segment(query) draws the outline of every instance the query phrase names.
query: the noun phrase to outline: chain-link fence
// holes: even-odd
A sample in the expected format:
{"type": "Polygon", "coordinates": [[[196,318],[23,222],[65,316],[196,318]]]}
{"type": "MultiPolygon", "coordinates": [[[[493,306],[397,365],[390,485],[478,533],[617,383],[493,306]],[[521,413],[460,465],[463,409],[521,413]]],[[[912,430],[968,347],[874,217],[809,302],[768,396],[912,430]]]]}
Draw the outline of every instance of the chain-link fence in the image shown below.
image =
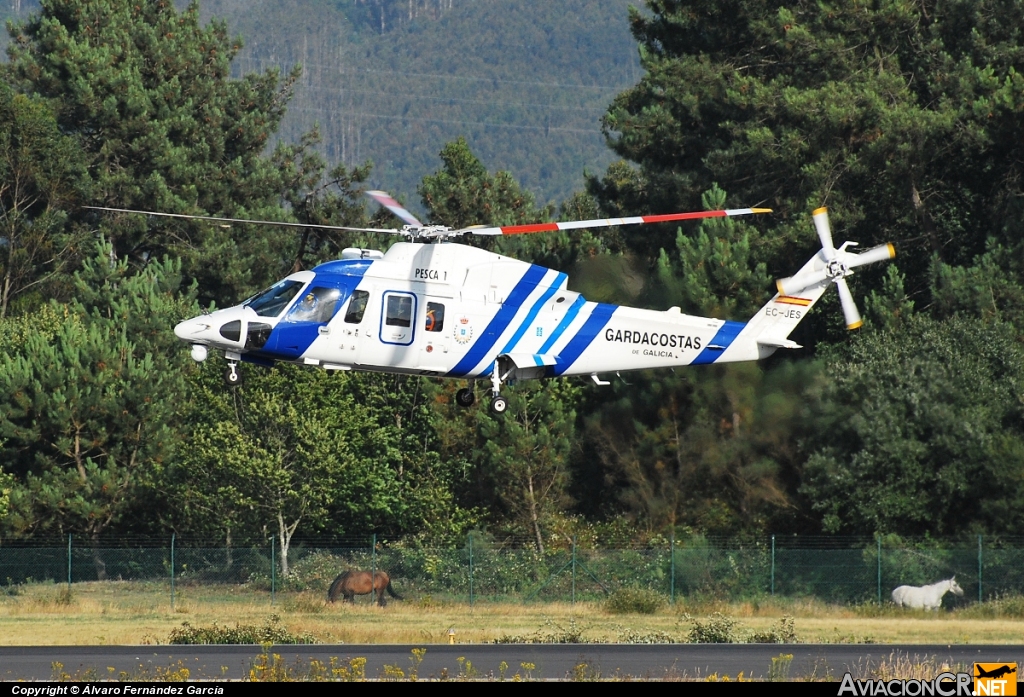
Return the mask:
{"type": "Polygon", "coordinates": [[[472,533],[456,545],[430,546],[418,538],[385,540],[372,536],[329,541],[293,540],[285,560],[275,539],[253,546],[212,546],[200,540],[168,539],[162,544],[149,541],[112,545],[71,538],[48,544],[0,543],[0,583],[9,586],[34,582],[77,583],[104,581],[158,582],[167,586],[171,598],[183,588],[214,587],[275,599],[278,594],[302,592],[324,595],[335,576],[347,569],[386,571],[398,593],[408,598],[486,602],[532,602],[594,600],[625,586],[652,589],[673,600],[694,597],[735,600],[767,597],[813,598],[840,603],[888,602],[892,589],[900,585],[924,585],[955,576],[965,593],[962,603],[1024,593],[1024,541],[978,537],[953,540],[891,541],[858,538],[774,536],[742,541],[718,538],[661,539],[644,545],[594,546],[567,539],[542,551],[525,540],[497,540],[483,533],[472,533]]]}

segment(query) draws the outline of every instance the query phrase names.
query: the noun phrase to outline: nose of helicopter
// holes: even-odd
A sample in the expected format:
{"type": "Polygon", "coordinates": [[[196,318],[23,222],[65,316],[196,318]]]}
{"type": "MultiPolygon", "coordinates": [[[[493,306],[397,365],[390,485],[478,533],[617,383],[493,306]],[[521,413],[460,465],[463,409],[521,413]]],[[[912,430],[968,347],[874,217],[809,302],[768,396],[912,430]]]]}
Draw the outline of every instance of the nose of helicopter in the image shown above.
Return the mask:
{"type": "Polygon", "coordinates": [[[206,322],[202,322],[198,317],[182,321],[174,327],[174,334],[180,339],[184,341],[190,341],[195,340],[197,336],[210,328],[210,324],[206,322]]]}

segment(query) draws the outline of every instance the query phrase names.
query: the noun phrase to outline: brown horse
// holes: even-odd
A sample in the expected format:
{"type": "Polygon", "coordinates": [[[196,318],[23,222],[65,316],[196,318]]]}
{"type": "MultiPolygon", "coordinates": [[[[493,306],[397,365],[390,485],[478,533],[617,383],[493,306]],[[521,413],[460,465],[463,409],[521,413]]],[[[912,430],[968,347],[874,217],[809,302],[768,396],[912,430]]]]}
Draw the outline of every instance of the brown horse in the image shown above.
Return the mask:
{"type": "Polygon", "coordinates": [[[367,594],[377,592],[377,603],[383,608],[386,604],[384,596],[385,590],[394,598],[403,599],[393,590],[388,573],[381,571],[375,571],[371,589],[371,573],[366,571],[346,571],[338,576],[332,583],[328,591],[328,601],[332,603],[336,601],[339,596],[344,596],[344,602],[354,603],[354,596],[367,594]]]}

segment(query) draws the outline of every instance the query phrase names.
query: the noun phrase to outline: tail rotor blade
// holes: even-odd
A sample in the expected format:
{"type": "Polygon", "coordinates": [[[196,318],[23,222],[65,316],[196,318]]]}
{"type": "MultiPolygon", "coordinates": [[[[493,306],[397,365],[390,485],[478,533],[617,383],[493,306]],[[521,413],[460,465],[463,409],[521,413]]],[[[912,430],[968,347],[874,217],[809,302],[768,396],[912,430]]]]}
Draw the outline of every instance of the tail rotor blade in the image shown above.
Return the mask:
{"type": "Polygon", "coordinates": [[[835,281],[839,294],[842,308],[848,329],[851,330],[861,327],[863,323],[855,302],[849,289],[845,279],[841,278],[835,281]]]}
{"type": "Polygon", "coordinates": [[[422,223],[385,191],[367,191],[366,194],[378,203],[386,208],[409,225],[417,227],[423,227],[422,223]]]}
{"type": "Polygon", "coordinates": [[[813,273],[780,279],[776,281],[778,292],[782,295],[792,295],[800,293],[804,289],[814,286],[826,280],[828,276],[825,270],[821,270],[813,273]]]}
{"type": "Polygon", "coordinates": [[[826,207],[822,207],[815,210],[812,215],[815,226],[823,248],[826,253],[826,258],[830,260],[835,257],[835,251],[826,207]]]}
{"type": "Polygon", "coordinates": [[[896,253],[892,243],[878,246],[859,254],[847,253],[846,258],[846,264],[848,268],[853,268],[881,261],[885,261],[894,258],[896,253]]]}

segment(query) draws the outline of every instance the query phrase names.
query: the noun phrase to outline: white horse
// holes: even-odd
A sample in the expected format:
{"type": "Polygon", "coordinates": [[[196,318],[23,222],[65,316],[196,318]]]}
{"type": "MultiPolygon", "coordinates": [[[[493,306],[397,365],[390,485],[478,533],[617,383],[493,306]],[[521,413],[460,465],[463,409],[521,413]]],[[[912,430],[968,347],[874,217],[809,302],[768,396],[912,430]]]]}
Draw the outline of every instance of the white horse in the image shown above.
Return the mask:
{"type": "Polygon", "coordinates": [[[965,591],[956,583],[955,577],[932,584],[920,587],[904,585],[896,588],[892,591],[892,600],[898,606],[919,609],[938,610],[941,605],[942,598],[947,592],[951,592],[958,596],[963,596],[965,591]]]}

